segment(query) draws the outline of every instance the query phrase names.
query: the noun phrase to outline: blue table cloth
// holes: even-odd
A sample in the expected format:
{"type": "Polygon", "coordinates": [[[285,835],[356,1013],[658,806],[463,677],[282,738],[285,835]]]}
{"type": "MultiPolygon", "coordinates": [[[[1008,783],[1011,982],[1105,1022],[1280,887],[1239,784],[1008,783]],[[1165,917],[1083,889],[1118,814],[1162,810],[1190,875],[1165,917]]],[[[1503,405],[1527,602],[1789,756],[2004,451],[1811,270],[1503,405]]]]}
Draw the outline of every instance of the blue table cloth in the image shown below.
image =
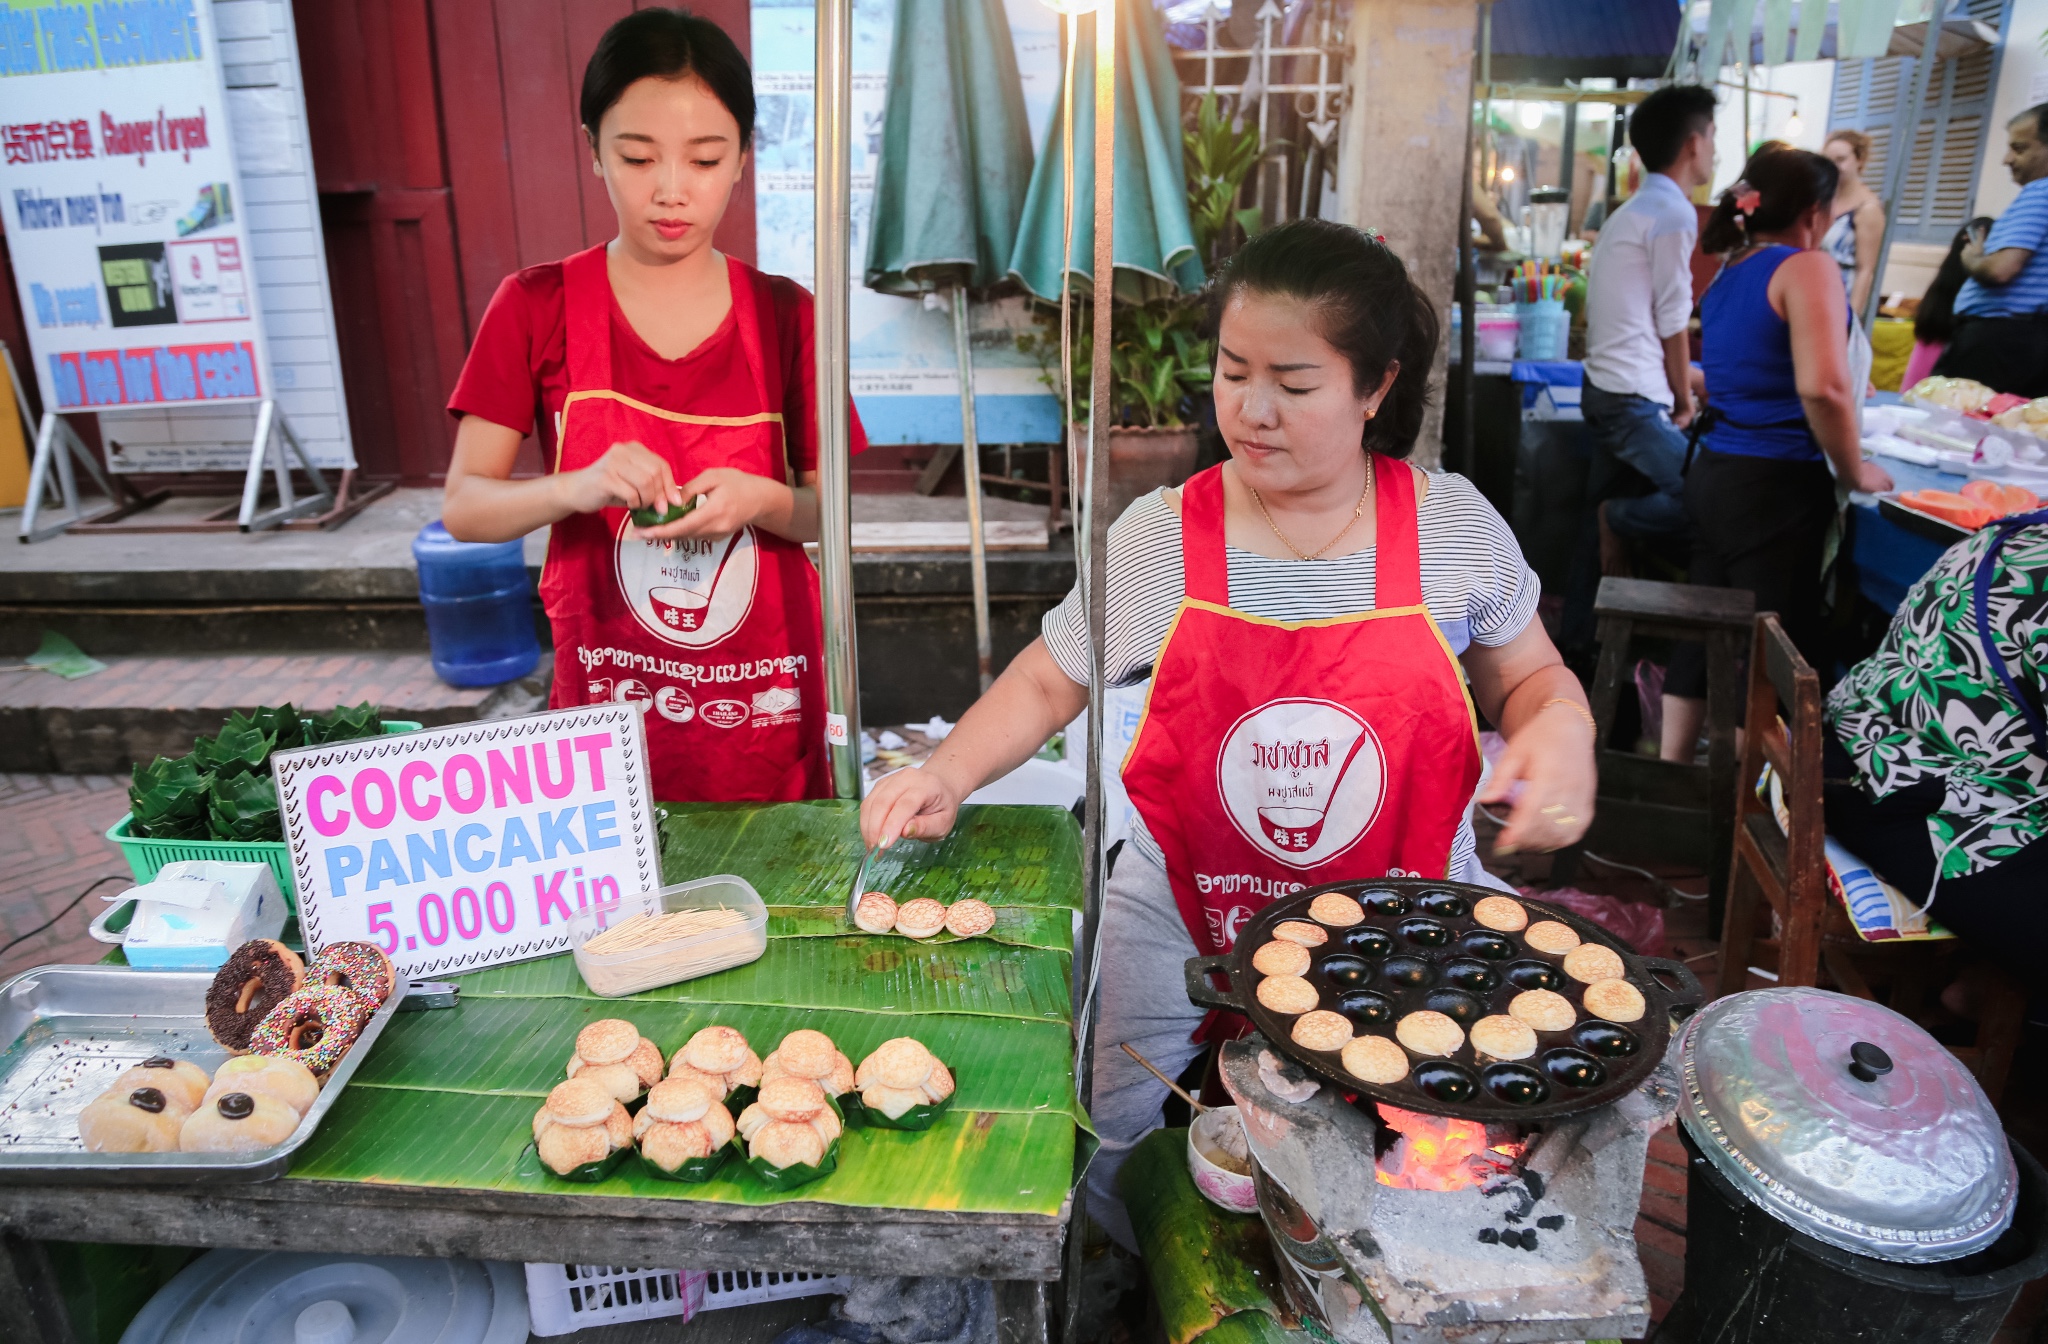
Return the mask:
{"type": "MultiPolygon", "coordinates": [[[[1851,562],[1856,566],[1859,589],[1877,606],[1894,614],[1912,585],[1929,570],[1945,548],[1941,543],[1914,533],[1883,516],[1873,499],[1857,495],[1851,501],[1849,539],[1851,562]]],[[[1958,490],[1969,478],[1889,458],[1878,460],[1902,491],[1921,489],[1958,490]]]]}

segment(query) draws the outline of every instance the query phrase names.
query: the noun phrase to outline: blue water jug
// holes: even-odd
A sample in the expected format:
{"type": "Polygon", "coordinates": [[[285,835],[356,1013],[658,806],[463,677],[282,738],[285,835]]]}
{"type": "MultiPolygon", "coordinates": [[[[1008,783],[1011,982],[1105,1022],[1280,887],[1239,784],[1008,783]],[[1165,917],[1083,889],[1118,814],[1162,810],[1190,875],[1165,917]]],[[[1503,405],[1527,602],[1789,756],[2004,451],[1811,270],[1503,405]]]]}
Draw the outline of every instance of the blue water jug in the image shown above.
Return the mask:
{"type": "Polygon", "coordinates": [[[448,684],[467,687],[497,685],[529,675],[541,655],[532,610],[532,590],[525,565],[522,542],[468,543],[453,539],[438,519],[422,529],[412,544],[435,672],[448,684]]]}

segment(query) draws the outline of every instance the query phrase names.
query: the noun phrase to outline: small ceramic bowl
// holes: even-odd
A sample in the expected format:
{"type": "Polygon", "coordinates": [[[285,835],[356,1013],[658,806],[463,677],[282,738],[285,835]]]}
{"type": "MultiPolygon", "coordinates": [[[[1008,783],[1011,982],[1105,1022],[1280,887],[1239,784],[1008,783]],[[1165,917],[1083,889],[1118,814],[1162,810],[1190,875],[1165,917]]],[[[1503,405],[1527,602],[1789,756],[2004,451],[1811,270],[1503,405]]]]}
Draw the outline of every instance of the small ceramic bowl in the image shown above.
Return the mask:
{"type": "Polygon", "coordinates": [[[1190,1173],[1198,1190],[1214,1205],[1234,1213],[1255,1213],[1258,1207],[1247,1144],[1236,1106],[1214,1108],[1196,1117],[1190,1127],[1187,1158],[1190,1173]],[[1241,1172],[1232,1170],[1217,1159],[1233,1159],[1245,1169],[1241,1172]]]}

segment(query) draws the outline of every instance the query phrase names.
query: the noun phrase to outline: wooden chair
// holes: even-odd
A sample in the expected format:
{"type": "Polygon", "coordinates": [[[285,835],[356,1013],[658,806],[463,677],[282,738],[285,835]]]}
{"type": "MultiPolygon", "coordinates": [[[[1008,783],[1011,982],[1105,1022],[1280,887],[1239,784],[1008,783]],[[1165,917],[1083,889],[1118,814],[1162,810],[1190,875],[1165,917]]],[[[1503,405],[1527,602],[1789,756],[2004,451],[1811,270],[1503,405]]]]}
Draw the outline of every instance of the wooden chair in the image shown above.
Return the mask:
{"type": "MultiPolygon", "coordinates": [[[[1917,1021],[1924,1017],[1927,985],[1958,949],[1954,941],[1870,943],[1859,937],[1842,903],[1829,892],[1824,847],[1822,736],[1824,729],[1818,677],[1785,634],[1774,613],[1756,616],[1749,672],[1745,741],[1735,789],[1733,851],[1722,940],[1719,996],[1743,990],[1751,966],[1775,973],[1780,986],[1823,986],[1878,1001],[1917,1021]],[[1755,787],[1766,763],[1778,774],[1790,820],[1783,830],[1755,787]]],[[[1995,1103],[2002,1092],[2024,1024],[2028,996],[2016,978],[1998,970],[1972,1046],[1951,1048],[1995,1103]]]]}
{"type": "Polygon", "coordinates": [[[1595,818],[1582,844],[1559,852],[1551,872],[1557,881],[1568,883],[1575,877],[1581,847],[1636,854],[1697,867],[1708,874],[1713,898],[1709,915],[1717,915],[1729,858],[1730,812],[1741,696],[1737,661],[1750,630],[1755,600],[1749,591],[1607,577],[1602,579],[1596,598],[1600,654],[1590,701],[1595,722],[1599,786],[1595,818]],[[1663,761],[1608,747],[1627,673],[1631,645],[1638,635],[1706,643],[1708,676],[1708,760],[1704,766],[1663,761]]]}

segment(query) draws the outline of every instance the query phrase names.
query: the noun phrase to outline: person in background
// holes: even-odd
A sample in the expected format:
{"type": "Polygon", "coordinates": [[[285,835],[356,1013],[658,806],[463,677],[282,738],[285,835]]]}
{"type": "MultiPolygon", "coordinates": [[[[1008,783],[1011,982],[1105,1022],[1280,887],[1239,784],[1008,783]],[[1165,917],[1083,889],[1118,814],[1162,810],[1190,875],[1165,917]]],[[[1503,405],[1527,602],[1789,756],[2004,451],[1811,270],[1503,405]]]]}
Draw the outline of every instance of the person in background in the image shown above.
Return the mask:
{"type": "Polygon", "coordinates": [[[1875,269],[1885,227],[1884,207],[1862,177],[1872,144],[1871,137],[1859,131],[1843,128],[1830,133],[1821,153],[1837,167],[1839,178],[1832,219],[1822,244],[1839,266],[1852,315],[1862,316],[1875,279],[1875,269]]]}
{"type": "MultiPolygon", "coordinates": [[[[1655,91],[1644,99],[1628,122],[1628,135],[1646,171],[1640,189],[1604,219],[1587,267],[1586,346],[1582,408],[1596,452],[1587,490],[1600,540],[1601,569],[1612,571],[1621,565],[1625,541],[1681,550],[1688,529],[1683,503],[1684,430],[1694,414],[1688,329],[1692,308],[1691,260],[1697,235],[1697,213],[1689,194],[1710,182],[1713,168],[1715,94],[1703,86],[1677,85],[1655,91]]],[[[1586,545],[1567,592],[1566,645],[1589,640],[1592,604],[1598,582],[1586,545]]]]}
{"type": "Polygon", "coordinates": [[[1915,344],[1902,376],[1901,390],[1908,390],[1930,374],[1950,340],[1955,324],[1954,303],[1968,275],[1962,264],[1962,252],[1975,239],[1980,243],[1994,221],[1989,217],[1979,216],[1957,231],[1948,253],[1921,299],[1914,316],[1915,344]]]}
{"type": "Polygon", "coordinates": [[[1960,255],[1968,277],[1955,301],[1956,324],[1948,347],[1932,371],[1939,375],[1972,378],[1998,391],[2030,398],[2048,395],[2048,102],[2024,110],[2007,125],[2008,149],[2003,161],[2022,190],[1980,242],[1973,240],[1960,255]]]}
{"type": "Polygon", "coordinates": [[[1597,243],[1598,236],[1612,212],[1620,206],[1618,202],[1608,196],[1601,196],[1588,205],[1577,235],[1589,243],[1597,243]]]}
{"type": "MultiPolygon", "coordinates": [[[[2039,982],[2039,950],[2048,934],[2048,776],[2048,724],[2041,709],[2048,676],[2048,510],[2003,520],[1950,547],[1907,593],[1877,652],[1854,667],[1827,697],[1823,763],[1825,815],[1829,835],[1918,904],[1933,900],[1930,918],[2034,984],[2039,982]]],[[[1953,1010],[1968,1011],[1953,995],[1943,994],[1953,1010]]]]}
{"type": "MultiPolygon", "coordinates": [[[[1862,458],[1857,413],[1865,379],[1850,370],[1848,308],[1836,265],[1820,244],[1829,225],[1838,171],[1829,160],[1807,151],[1780,148],[1751,157],[1741,180],[1724,192],[1701,238],[1703,250],[1728,257],[1701,302],[1702,354],[1710,405],[1687,480],[1686,505],[1694,528],[1690,583],[1752,591],[1758,611],[1776,611],[1794,644],[1825,676],[1830,661],[1820,655],[1822,571],[1826,540],[1836,514],[1835,478],[1850,489],[1876,493],[1893,487],[1888,473],[1862,458]]],[[[1705,711],[1704,649],[1693,642],[1675,649],[1664,695],[1663,759],[1691,762],[1705,711]]]]}

